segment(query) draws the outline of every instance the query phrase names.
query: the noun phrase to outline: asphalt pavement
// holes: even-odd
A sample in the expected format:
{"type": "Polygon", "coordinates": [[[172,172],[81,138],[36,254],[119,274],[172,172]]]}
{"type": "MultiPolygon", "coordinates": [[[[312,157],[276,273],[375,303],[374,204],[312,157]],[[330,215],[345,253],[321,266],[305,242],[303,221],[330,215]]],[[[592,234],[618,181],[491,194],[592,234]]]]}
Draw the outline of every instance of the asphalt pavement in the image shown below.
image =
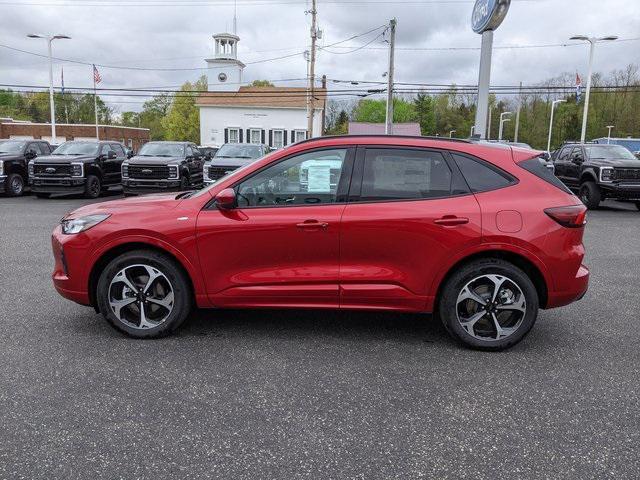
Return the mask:
{"type": "Polygon", "coordinates": [[[616,203],[591,213],[586,235],[587,263],[592,273],[590,290],[582,302],[542,313],[534,329],[522,343],[507,352],[486,353],[467,350],[452,341],[435,321],[420,315],[299,311],[198,311],[177,335],[162,340],[136,341],[121,336],[91,309],[63,300],[51,286],[50,232],[64,213],[88,202],[84,199],[0,198],[0,479],[165,479],[302,479],[533,478],[537,479],[638,478],[640,474],[640,211],[616,203]]]}

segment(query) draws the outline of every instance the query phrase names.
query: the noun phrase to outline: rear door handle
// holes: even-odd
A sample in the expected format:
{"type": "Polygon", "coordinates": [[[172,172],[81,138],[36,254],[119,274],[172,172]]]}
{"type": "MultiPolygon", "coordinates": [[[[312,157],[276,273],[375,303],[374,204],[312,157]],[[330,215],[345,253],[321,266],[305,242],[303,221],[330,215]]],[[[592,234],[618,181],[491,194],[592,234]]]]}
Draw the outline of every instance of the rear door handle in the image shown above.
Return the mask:
{"type": "Polygon", "coordinates": [[[434,223],[445,226],[454,226],[467,224],[469,223],[469,219],[465,217],[458,217],[454,215],[446,215],[436,220],[435,219],[434,223]]]}
{"type": "Polygon", "coordinates": [[[299,224],[297,222],[296,227],[300,229],[326,229],[329,225],[328,223],[324,222],[320,222],[316,220],[307,220],[299,224]]]}

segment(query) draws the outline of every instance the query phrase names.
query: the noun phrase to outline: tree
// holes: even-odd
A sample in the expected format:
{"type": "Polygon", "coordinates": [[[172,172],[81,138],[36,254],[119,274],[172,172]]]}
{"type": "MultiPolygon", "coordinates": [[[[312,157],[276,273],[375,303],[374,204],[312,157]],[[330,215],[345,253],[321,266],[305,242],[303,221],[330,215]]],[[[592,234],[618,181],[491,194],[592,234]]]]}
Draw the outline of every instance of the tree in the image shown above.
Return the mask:
{"type": "Polygon", "coordinates": [[[432,135],[436,133],[436,127],[434,99],[430,96],[425,94],[419,93],[414,100],[414,106],[416,113],[416,119],[420,125],[422,135],[432,135]]]}
{"type": "Polygon", "coordinates": [[[174,96],[169,112],[162,120],[162,124],[165,129],[165,140],[171,140],[191,141],[199,144],[200,130],[199,111],[195,104],[198,91],[206,90],[207,86],[207,78],[203,76],[195,83],[186,82],[174,96]]]}
{"type": "MultiPolygon", "coordinates": [[[[386,99],[376,100],[364,99],[359,102],[354,111],[354,118],[357,122],[380,123],[384,123],[386,118],[386,99]]],[[[401,98],[393,98],[394,111],[393,118],[394,123],[402,123],[416,121],[417,117],[414,104],[401,98]]]]}

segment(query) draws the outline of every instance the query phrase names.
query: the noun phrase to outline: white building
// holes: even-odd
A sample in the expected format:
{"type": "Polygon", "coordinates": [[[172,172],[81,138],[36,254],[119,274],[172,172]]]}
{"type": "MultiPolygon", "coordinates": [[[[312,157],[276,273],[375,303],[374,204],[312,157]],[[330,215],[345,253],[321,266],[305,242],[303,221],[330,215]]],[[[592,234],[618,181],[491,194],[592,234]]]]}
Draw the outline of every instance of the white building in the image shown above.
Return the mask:
{"type": "MultiPolygon", "coordinates": [[[[214,58],[206,60],[209,67],[209,92],[199,96],[196,103],[200,113],[200,141],[202,145],[220,146],[225,143],[264,143],[276,148],[281,148],[289,144],[305,139],[307,135],[307,126],[308,92],[306,88],[292,87],[262,87],[242,86],[244,65],[237,57],[238,36],[226,33],[213,36],[215,44],[214,58]]],[[[324,111],[327,91],[321,87],[315,90],[313,105],[315,109],[313,133],[316,137],[322,134],[324,111]]]]}

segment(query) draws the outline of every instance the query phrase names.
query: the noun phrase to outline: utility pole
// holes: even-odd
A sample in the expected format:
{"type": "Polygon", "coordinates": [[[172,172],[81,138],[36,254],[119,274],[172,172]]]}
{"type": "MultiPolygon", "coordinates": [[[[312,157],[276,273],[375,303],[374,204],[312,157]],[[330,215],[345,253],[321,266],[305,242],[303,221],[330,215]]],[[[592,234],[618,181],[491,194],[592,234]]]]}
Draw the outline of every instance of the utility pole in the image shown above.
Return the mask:
{"type": "Polygon", "coordinates": [[[317,0],[312,0],[312,8],[310,12],[312,16],[311,33],[311,45],[309,71],[309,87],[310,107],[308,110],[308,127],[307,125],[308,138],[313,138],[314,134],[313,130],[315,103],[315,72],[316,50],[316,44],[318,31],[317,30],[317,0]]]}
{"type": "Polygon", "coordinates": [[[395,39],[397,21],[395,18],[390,21],[389,59],[389,61],[387,95],[386,121],[385,134],[390,135],[393,133],[393,99],[394,77],[394,61],[395,39]]]}
{"type": "Polygon", "coordinates": [[[514,135],[514,143],[517,143],[518,141],[519,126],[520,120],[520,115],[522,100],[522,82],[520,82],[519,92],[519,96],[516,114],[516,121],[514,135]]]}

